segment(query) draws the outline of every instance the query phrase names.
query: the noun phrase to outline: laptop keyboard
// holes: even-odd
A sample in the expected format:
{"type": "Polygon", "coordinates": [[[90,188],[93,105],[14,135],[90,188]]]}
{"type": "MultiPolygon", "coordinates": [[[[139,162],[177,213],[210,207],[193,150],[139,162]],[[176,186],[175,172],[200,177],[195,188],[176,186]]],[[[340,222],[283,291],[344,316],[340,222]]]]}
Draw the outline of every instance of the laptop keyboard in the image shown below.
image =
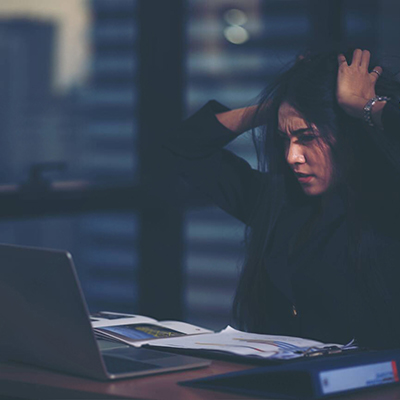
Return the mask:
{"type": "Polygon", "coordinates": [[[159,360],[175,356],[177,355],[152,350],[128,347],[130,348],[119,348],[110,350],[102,351],[102,356],[106,365],[108,372],[116,374],[126,372],[145,371],[143,370],[162,368],[156,364],[151,363],[151,360],[159,360]]]}
{"type": "Polygon", "coordinates": [[[105,363],[107,371],[111,374],[127,373],[130,372],[141,371],[160,368],[160,367],[154,364],[146,363],[142,361],[138,361],[132,360],[128,358],[108,355],[103,355],[103,359],[105,363]]]}

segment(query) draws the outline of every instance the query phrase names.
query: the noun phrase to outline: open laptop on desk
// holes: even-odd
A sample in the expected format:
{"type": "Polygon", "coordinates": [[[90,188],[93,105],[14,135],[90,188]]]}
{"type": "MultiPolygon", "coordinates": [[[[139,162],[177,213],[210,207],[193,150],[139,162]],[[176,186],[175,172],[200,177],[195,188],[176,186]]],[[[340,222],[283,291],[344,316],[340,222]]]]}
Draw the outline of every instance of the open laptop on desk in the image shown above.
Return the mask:
{"type": "Polygon", "coordinates": [[[122,344],[111,344],[100,346],[94,335],[87,308],[73,263],[71,255],[65,251],[6,245],[0,245],[0,302],[1,306],[0,317],[1,328],[0,341],[0,358],[28,363],[74,374],[104,380],[141,376],[170,371],[202,367],[209,365],[209,361],[195,358],[145,349],[135,348],[122,344]]]}

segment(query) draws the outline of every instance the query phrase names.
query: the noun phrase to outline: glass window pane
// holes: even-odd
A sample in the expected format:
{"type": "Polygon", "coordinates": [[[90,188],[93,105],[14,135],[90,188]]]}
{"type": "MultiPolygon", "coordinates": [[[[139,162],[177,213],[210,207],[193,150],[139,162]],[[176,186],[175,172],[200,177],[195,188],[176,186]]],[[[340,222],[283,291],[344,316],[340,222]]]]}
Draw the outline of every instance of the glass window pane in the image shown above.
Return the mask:
{"type": "MultiPolygon", "coordinates": [[[[1,0],[0,5],[0,184],[25,182],[32,164],[52,162],[66,162],[66,171],[45,172],[51,180],[88,180],[96,184],[136,183],[137,157],[136,151],[137,59],[137,0],[1,0]]],[[[28,220],[0,221],[0,242],[64,249],[72,252],[90,309],[107,309],[135,311],[137,299],[137,212],[125,213],[110,212],[75,216],[34,218],[28,220]]]]}
{"type": "Polygon", "coordinates": [[[138,241],[138,220],[137,213],[131,212],[110,212],[108,213],[91,213],[61,217],[34,218],[26,220],[0,221],[0,243],[41,247],[64,250],[68,250],[72,255],[75,265],[89,307],[91,311],[105,310],[136,312],[138,289],[137,285],[138,265],[137,245],[138,241]]]}
{"type": "Polygon", "coordinates": [[[29,168],[35,163],[52,162],[66,162],[67,170],[53,174],[56,179],[87,179],[99,183],[115,183],[119,181],[135,181],[136,168],[136,117],[135,112],[137,101],[136,77],[137,71],[137,0],[71,0],[65,1],[43,0],[2,0],[0,4],[0,125],[1,132],[0,147],[0,183],[11,182],[21,182],[27,178],[29,168]]]}
{"type": "MultiPolygon", "coordinates": [[[[188,5],[186,64],[187,81],[186,100],[187,114],[191,114],[213,97],[230,108],[241,107],[254,103],[263,88],[291,61],[306,44],[311,30],[307,6],[307,2],[296,0],[279,1],[273,0],[250,0],[246,1],[232,0],[189,0],[188,5]]],[[[208,207],[201,210],[192,209],[186,213],[186,251],[185,264],[188,284],[186,292],[186,317],[189,321],[218,330],[232,322],[230,312],[243,258],[244,225],[215,207],[208,207]]],[[[244,134],[229,145],[229,149],[243,157],[255,168],[257,163],[250,134],[244,134]]]]}

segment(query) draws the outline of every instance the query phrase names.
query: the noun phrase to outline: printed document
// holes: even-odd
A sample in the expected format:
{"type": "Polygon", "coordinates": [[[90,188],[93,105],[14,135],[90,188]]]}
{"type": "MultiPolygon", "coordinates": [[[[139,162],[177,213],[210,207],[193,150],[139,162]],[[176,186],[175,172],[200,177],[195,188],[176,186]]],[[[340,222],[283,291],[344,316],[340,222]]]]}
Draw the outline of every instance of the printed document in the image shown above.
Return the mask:
{"type": "Polygon", "coordinates": [[[203,351],[214,351],[232,354],[238,356],[285,360],[308,356],[334,353],[357,348],[351,341],[348,345],[328,344],[312,340],[295,337],[249,333],[240,331],[229,326],[218,333],[205,334],[164,339],[160,339],[151,343],[151,347],[164,347],[180,349],[187,349],[203,351]]]}

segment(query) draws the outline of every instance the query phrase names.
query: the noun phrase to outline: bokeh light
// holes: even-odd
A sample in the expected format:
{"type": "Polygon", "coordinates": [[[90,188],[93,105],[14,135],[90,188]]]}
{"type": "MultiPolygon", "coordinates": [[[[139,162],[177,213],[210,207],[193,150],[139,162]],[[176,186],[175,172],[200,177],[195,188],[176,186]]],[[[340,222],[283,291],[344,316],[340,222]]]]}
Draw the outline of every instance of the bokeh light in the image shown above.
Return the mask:
{"type": "Polygon", "coordinates": [[[224,29],[224,35],[226,39],[230,42],[234,44],[242,44],[248,41],[249,39],[249,34],[247,30],[240,26],[235,25],[237,26],[230,26],[224,29]]]}
{"type": "Polygon", "coordinates": [[[247,16],[242,10],[236,9],[231,9],[224,13],[224,18],[227,23],[231,25],[235,25],[239,26],[244,25],[247,21],[248,20],[247,16]]]}

